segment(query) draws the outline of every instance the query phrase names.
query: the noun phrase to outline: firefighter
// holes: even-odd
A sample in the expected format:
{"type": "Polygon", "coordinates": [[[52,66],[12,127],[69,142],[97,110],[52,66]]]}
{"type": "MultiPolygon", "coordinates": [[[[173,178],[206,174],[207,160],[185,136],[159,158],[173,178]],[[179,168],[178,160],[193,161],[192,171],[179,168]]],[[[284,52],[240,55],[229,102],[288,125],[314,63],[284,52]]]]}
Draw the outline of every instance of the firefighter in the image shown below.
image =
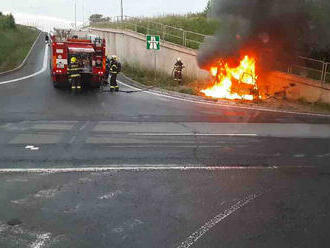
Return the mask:
{"type": "Polygon", "coordinates": [[[111,65],[117,60],[117,56],[113,55],[112,55],[110,60],[109,61],[110,65],[111,65]]]}
{"type": "Polygon", "coordinates": [[[110,82],[110,90],[111,92],[116,91],[118,92],[119,91],[119,87],[117,83],[117,76],[121,71],[121,64],[118,60],[118,57],[113,55],[110,61],[110,76],[111,74],[110,82]]]}
{"type": "Polygon", "coordinates": [[[49,44],[49,37],[47,33],[45,36],[45,43],[48,44],[49,44]]]}
{"type": "Polygon", "coordinates": [[[76,57],[74,56],[72,56],[70,60],[70,64],[68,69],[69,75],[69,80],[71,83],[71,89],[81,89],[81,81],[80,83],[81,78],[81,74],[80,74],[82,69],[80,67],[78,63],[78,61],[76,57]]]}
{"type": "Polygon", "coordinates": [[[107,85],[108,83],[108,82],[110,71],[111,60],[107,57],[106,62],[106,68],[104,78],[104,84],[107,85]]]}
{"type": "Polygon", "coordinates": [[[182,61],[181,58],[177,58],[177,60],[174,66],[174,80],[178,82],[180,85],[182,82],[182,73],[184,66],[182,61]]]}

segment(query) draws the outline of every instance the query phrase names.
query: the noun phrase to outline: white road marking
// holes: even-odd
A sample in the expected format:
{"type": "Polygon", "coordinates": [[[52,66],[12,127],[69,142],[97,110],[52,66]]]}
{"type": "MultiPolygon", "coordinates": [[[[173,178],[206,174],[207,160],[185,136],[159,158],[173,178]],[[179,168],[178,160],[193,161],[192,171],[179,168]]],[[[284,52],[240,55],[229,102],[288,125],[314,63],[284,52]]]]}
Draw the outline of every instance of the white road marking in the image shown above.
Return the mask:
{"type": "Polygon", "coordinates": [[[6,182],[13,183],[21,183],[19,182],[25,183],[29,181],[28,179],[22,178],[14,178],[10,179],[7,179],[6,182]]]}
{"type": "Polygon", "coordinates": [[[117,190],[116,191],[108,193],[99,197],[98,198],[98,199],[103,200],[107,200],[117,196],[123,193],[121,192],[123,191],[117,190]]]}
{"type": "Polygon", "coordinates": [[[45,49],[44,57],[43,61],[43,65],[42,69],[37,72],[34,73],[27,76],[26,76],[19,78],[14,79],[1,82],[0,81],[0,85],[16,82],[24,80],[30,78],[34,77],[46,71],[47,67],[48,55],[48,44],[45,49]]]}
{"type": "Polygon", "coordinates": [[[1,233],[1,232],[5,232],[8,228],[8,225],[4,223],[0,222],[0,235],[1,233]]]}
{"type": "Polygon", "coordinates": [[[36,147],[32,145],[29,145],[25,146],[25,149],[32,150],[30,151],[35,151],[39,150],[39,147],[36,147]]]}
{"type": "Polygon", "coordinates": [[[235,134],[231,133],[225,134],[214,134],[190,133],[133,133],[129,135],[142,136],[250,136],[255,137],[259,135],[255,134],[241,134],[239,133],[235,134]]]}
{"type": "Polygon", "coordinates": [[[70,140],[69,143],[71,144],[76,140],[77,136],[73,136],[70,140]]]}
{"type": "Polygon", "coordinates": [[[23,199],[11,200],[11,203],[21,205],[26,204],[28,202],[28,198],[21,198],[23,199]]]}
{"type": "Polygon", "coordinates": [[[42,248],[45,244],[50,238],[51,237],[51,233],[43,233],[45,234],[40,234],[37,236],[37,240],[36,241],[32,243],[30,247],[33,248],[42,248]]]}
{"type": "Polygon", "coordinates": [[[56,197],[54,196],[58,193],[58,189],[48,189],[44,190],[41,190],[34,194],[34,197],[37,198],[51,198],[56,197]]]}
{"type": "Polygon", "coordinates": [[[84,125],[79,128],[80,132],[81,131],[87,127],[89,123],[89,121],[87,121],[84,125]]]}
{"type": "Polygon", "coordinates": [[[187,248],[191,246],[206,233],[212,228],[216,225],[222,221],[227,217],[246,205],[261,195],[261,193],[257,193],[248,196],[245,198],[240,200],[235,204],[228,209],[217,215],[213,218],[207,222],[196,231],[192,234],[184,241],[176,248],[187,248]]]}
{"type": "MultiPolygon", "coordinates": [[[[213,166],[215,167],[207,166],[176,166],[170,165],[166,166],[162,165],[156,166],[158,165],[134,166],[123,166],[117,165],[119,166],[103,167],[94,167],[72,168],[24,168],[10,169],[12,168],[4,169],[0,169],[0,174],[11,173],[64,173],[79,172],[77,173],[84,172],[97,172],[120,171],[145,171],[178,170],[186,171],[189,170],[205,170],[209,171],[224,170],[275,170],[280,168],[276,166],[259,166],[261,167],[256,166],[252,167],[253,166],[238,166],[234,167],[226,166],[213,166]]],[[[293,167],[287,166],[284,168],[311,168],[306,166],[295,166],[293,167]]]]}
{"type": "Polygon", "coordinates": [[[316,155],[316,157],[321,158],[326,157],[330,157],[330,153],[328,153],[326,154],[316,155]]]}
{"type": "Polygon", "coordinates": [[[126,84],[120,81],[117,81],[121,84],[134,90],[140,91],[144,93],[150,94],[152,95],[159,96],[171,99],[176,100],[194,103],[208,105],[225,107],[232,108],[242,109],[255,110],[269,112],[281,113],[298,115],[302,115],[313,116],[330,118],[330,115],[326,114],[309,113],[305,112],[299,112],[280,110],[270,109],[254,107],[236,106],[225,104],[222,103],[221,105],[216,103],[198,101],[196,100],[186,99],[172,96],[159,93],[153,92],[149,90],[147,91],[143,91],[139,88],[126,84]]]}
{"type": "MultiPolygon", "coordinates": [[[[124,232],[126,233],[128,230],[132,230],[133,229],[137,226],[143,224],[143,222],[142,221],[138,219],[133,219],[135,220],[132,220],[124,222],[121,226],[113,228],[112,231],[113,232],[119,234],[123,233],[124,232]]],[[[127,236],[124,233],[124,237],[123,238],[127,236]]]]}

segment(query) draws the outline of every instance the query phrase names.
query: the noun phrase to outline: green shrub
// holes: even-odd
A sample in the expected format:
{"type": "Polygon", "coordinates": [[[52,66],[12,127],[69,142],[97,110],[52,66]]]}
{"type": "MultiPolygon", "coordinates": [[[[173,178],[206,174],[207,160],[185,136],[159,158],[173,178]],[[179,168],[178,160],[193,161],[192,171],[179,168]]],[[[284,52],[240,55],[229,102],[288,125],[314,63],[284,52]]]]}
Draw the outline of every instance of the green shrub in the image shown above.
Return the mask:
{"type": "Polygon", "coordinates": [[[181,93],[193,95],[196,95],[196,93],[195,89],[186,87],[179,89],[180,94],[181,93]]]}

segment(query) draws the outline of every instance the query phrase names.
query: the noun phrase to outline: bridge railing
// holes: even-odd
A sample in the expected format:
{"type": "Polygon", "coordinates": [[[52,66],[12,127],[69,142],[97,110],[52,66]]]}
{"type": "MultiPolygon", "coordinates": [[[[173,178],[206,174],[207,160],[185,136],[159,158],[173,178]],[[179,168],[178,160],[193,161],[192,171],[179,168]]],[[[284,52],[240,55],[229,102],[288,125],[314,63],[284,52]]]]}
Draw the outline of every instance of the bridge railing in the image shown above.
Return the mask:
{"type": "Polygon", "coordinates": [[[300,57],[297,57],[293,64],[288,68],[288,72],[291,73],[316,80],[318,80],[324,83],[330,83],[330,63],[325,61],[319,60],[314,59],[306,57],[300,57]]]}

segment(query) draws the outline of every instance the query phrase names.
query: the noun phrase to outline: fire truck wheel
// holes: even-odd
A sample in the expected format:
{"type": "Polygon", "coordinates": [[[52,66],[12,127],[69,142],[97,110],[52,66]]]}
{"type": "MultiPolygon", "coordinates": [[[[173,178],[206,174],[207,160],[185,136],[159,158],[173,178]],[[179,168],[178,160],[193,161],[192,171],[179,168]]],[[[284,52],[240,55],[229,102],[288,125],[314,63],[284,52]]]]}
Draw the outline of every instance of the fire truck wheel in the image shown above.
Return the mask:
{"type": "Polygon", "coordinates": [[[54,88],[59,88],[60,86],[58,82],[54,81],[53,84],[54,88]]]}
{"type": "Polygon", "coordinates": [[[101,87],[101,83],[94,83],[93,85],[92,83],[92,88],[100,88],[101,87]]]}

